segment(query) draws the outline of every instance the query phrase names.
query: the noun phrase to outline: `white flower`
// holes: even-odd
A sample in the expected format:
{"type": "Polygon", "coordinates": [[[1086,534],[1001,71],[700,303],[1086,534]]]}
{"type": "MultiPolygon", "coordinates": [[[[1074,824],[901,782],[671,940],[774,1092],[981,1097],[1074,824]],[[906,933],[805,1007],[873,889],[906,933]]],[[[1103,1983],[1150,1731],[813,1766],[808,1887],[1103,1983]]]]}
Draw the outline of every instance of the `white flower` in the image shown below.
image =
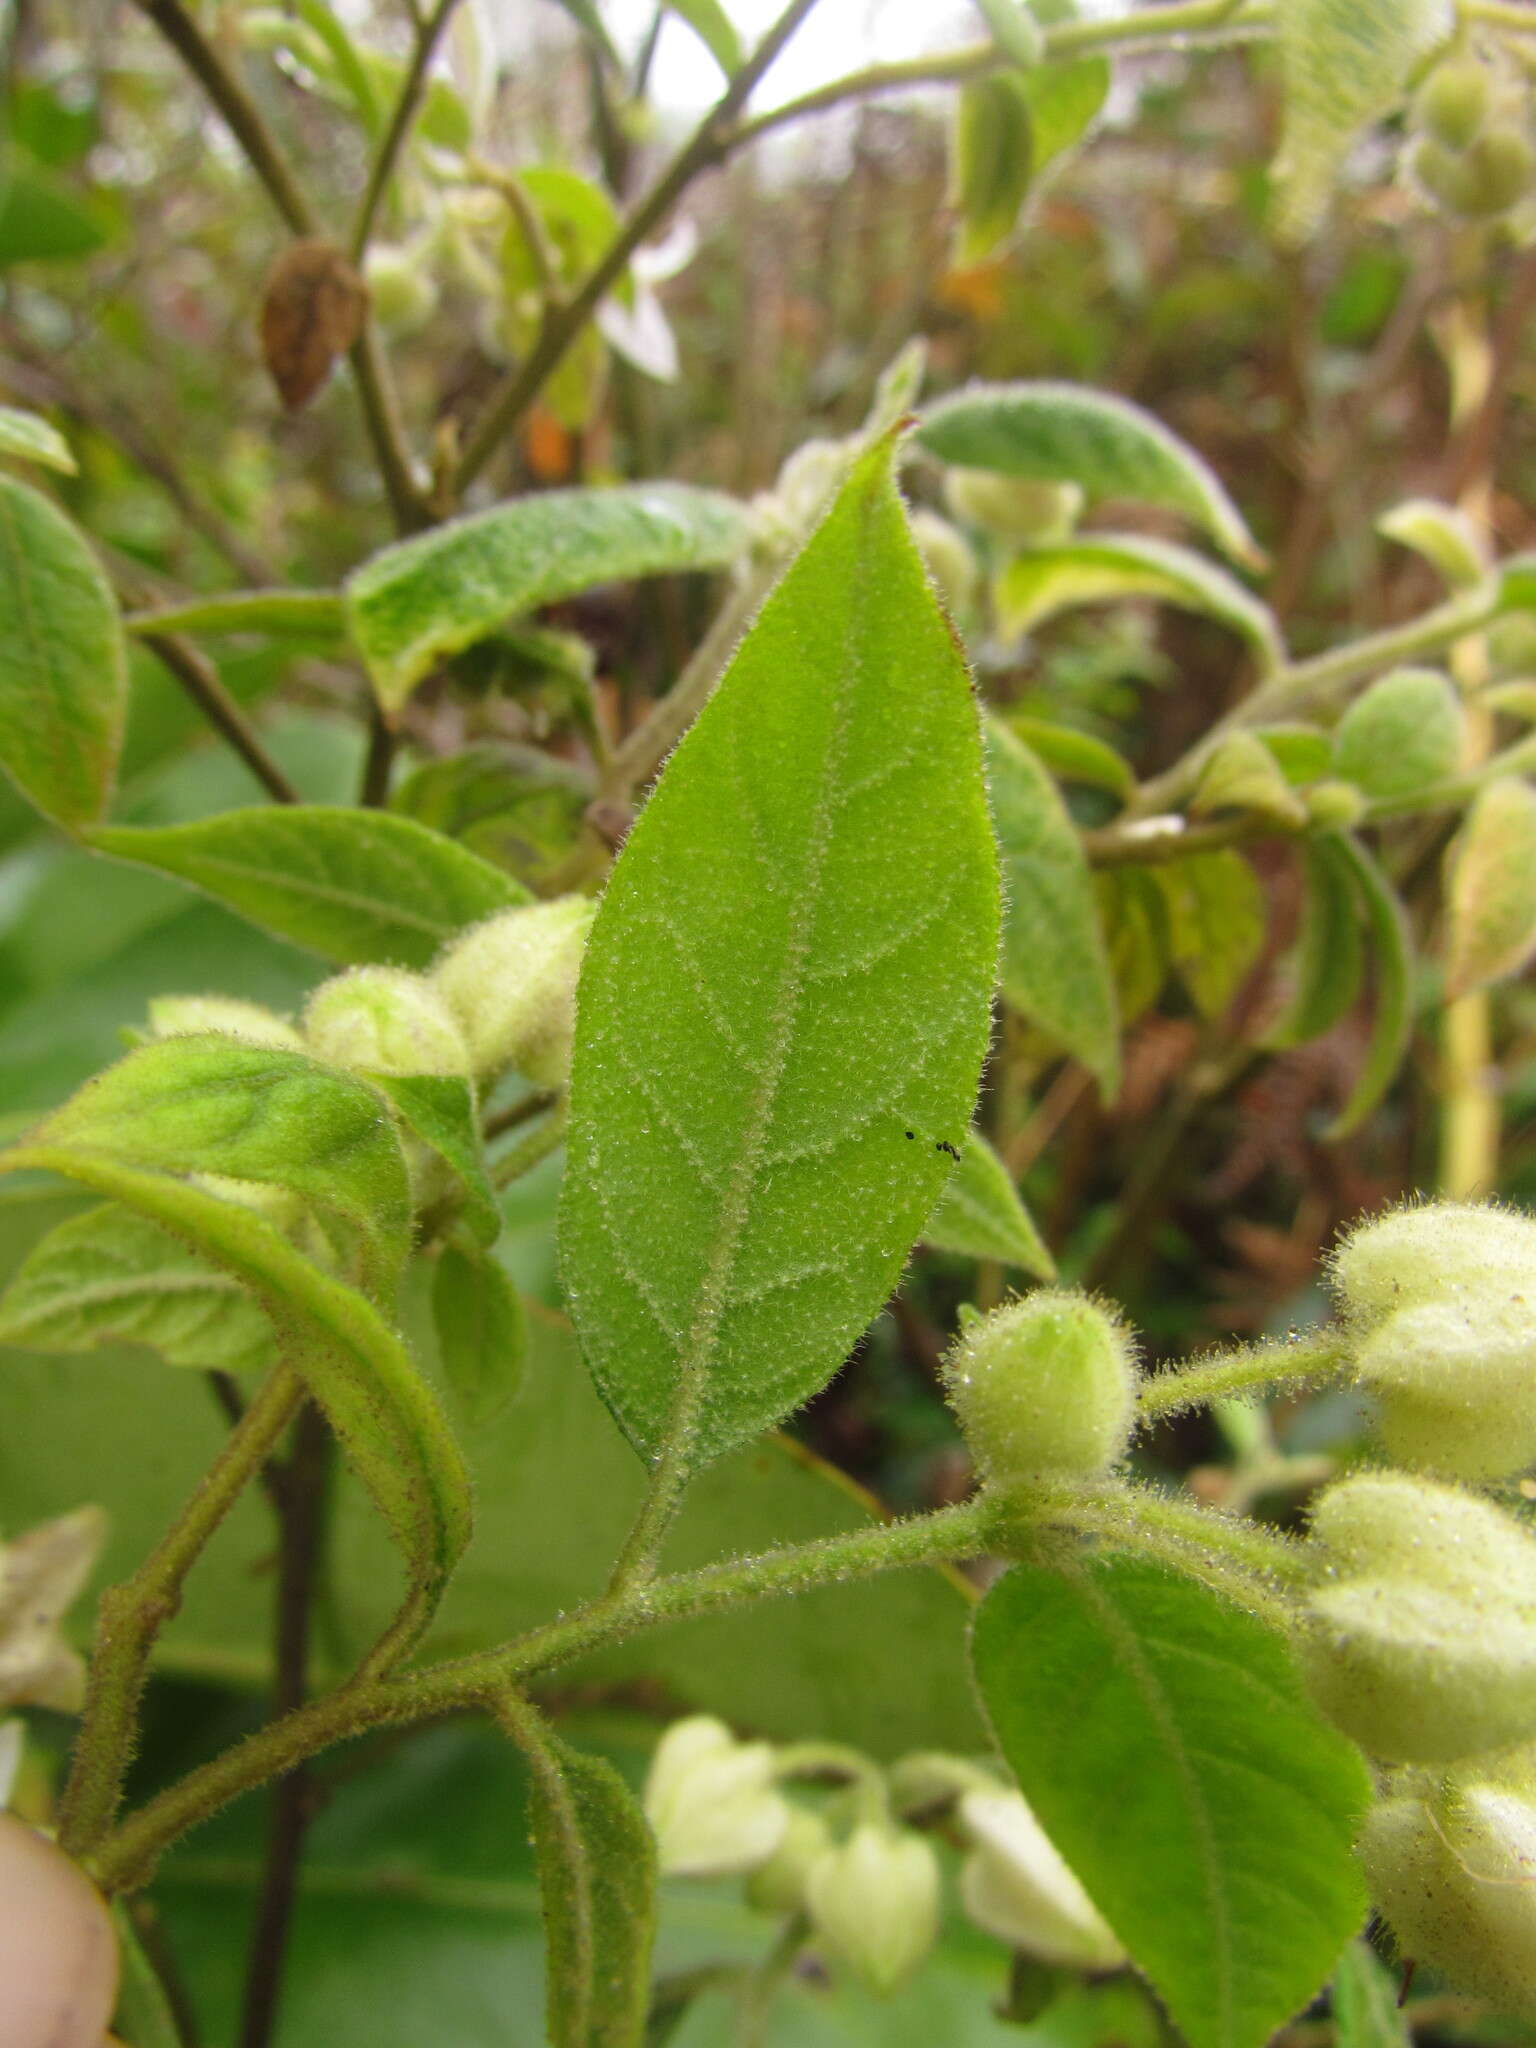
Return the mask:
{"type": "Polygon", "coordinates": [[[1127,1961],[1122,1948],[1040,1826],[1024,1798],[1016,1792],[972,1790],[962,1797],[959,1812],[972,1846],[961,1873],[961,1896],[967,1912],[981,1928],[1044,1962],[1070,1968],[1113,1969],[1127,1961]]]}
{"type": "Polygon", "coordinates": [[[84,1666],[58,1633],[58,1623],[90,1573],[105,1537],[105,1517],[98,1507],[86,1507],[27,1531],[0,1549],[0,1706],[33,1705],[77,1713],[84,1698],[84,1666]]]}
{"type": "Polygon", "coordinates": [[[756,1869],[776,1851],[790,1817],[786,1802],[773,1788],[773,1751],[766,1742],[738,1743],[724,1724],[710,1716],[693,1716],[674,1724],[662,1739],[653,1758],[644,1793],[644,1807],[657,1841],[660,1870],[666,1875],[709,1876],[737,1874],[756,1869]]]}
{"type": "Polygon", "coordinates": [[[857,1826],[845,1842],[822,1853],[811,1866],[805,1881],[805,1901],[814,1926],[836,1956],[850,1967],[870,1989],[887,1996],[912,1974],[930,1950],[938,1930],[939,1876],[937,1861],[929,1842],[911,1830],[867,1821],[857,1826]]]}

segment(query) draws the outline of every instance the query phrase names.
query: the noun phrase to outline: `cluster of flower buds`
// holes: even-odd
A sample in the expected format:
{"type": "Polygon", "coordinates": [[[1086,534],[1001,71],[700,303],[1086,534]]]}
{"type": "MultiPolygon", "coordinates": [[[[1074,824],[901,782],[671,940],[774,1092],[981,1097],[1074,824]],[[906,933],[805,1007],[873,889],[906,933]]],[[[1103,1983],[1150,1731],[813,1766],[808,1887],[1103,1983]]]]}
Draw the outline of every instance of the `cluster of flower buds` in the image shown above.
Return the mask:
{"type": "Polygon", "coordinates": [[[1107,1307],[1081,1292],[1041,1289],[972,1321],[945,1358],[947,1392],[984,1482],[994,1488],[1025,1486],[1047,1479],[1101,1477],[1122,1458],[1135,1420],[1136,1348],[1127,1329],[1107,1307]]]}
{"type": "Polygon", "coordinates": [[[961,1903],[977,1927],[1046,1966],[1098,1972],[1123,1967],[1126,1954],[1044,1832],[1021,1795],[966,1759],[926,1753],[903,1760],[887,1772],[867,1758],[818,1745],[777,1751],[763,1741],[740,1742],[713,1717],[695,1716],[673,1725],[657,1747],[644,1796],[664,1874],[690,1876],[746,1875],[746,1898],[756,1909],[779,1916],[804,1915],[817,1951],[873,1992],[888,1996],[911,1978],[937,1939],[942,1892],[940,1860],[924,1827],[940,1824],[965,1850],[958,1881],[961,1903]],[[791,1777],[835,1775],[840,1758],[846,1783],[812,1807],[782,1789],[791,1777]]]}
{"type": "Polygon", "coordinates": [[[503,912],[461,934],[435,963],[430,979],[464,1034],[472,1073],[486,1079],[512,1068],[539,1087],[563,1086],[569,1072],[575,1021],[575,994],[584,948],[597,906],[581,896],[567,896],[503,912]]]}
{"type": "Polygon", "coordinates": [[[1527,134],[1526,96],[1517,78],[1462,44],[1437,63],[1420,86],[1411,111],[1416,134],[1408,159],[1409,172],[1425,195],[1447,213],[1460,219],[1487,220],[1506,214],[1530,193],[1536,181],[1536,152],[1527,134]]]}

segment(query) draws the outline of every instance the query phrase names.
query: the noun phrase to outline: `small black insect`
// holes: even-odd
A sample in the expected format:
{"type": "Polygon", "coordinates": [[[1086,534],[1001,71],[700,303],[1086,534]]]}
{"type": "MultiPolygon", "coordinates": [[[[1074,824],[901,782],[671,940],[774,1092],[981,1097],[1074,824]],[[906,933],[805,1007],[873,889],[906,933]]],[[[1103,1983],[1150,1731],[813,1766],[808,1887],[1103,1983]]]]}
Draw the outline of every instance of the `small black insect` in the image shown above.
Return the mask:
{"type": "Polygon", "coordinates": [[[949,1155],[956,1163],[960,1163],[961,1155],[958,1149],[948,1141],[936,1141],[936,1149],[949,1155]]]}

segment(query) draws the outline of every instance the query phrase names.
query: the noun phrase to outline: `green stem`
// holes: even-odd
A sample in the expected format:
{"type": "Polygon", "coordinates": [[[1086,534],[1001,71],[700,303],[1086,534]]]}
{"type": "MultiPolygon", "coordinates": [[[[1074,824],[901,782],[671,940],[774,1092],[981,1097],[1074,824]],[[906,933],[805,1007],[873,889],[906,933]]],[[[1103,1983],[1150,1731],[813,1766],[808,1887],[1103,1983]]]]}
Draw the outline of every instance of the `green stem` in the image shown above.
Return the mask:
{"type": "Polygon", "coordinates": [[[279,1719],[165,1791],[122,1824],[92,1861],[97,1877],[109,1892],[135,1888],[147,1880],[164,1848],[224,1804],[337,1742],[372,1728],[414,1722],[477,1705],[489,1706],[510,1687],[603,1645],[616,1643],[658,1625],[896,1569],[985,1554],[1000,1513],[993,1502],[980,1498],[923,1517],[860,1529],[815,1543],[730,1561],[651,1584],[617,1600],[606,1597],[545,1625],[510,1645],[399,1676],[353,1684],[279,1719]]]}
{"type": "Polygon", "coordinates": [[[257,1477],[305,1398],[302,1381],[291,1367],[280,1365],[262,1386],[167,1534],[129,1579],[103,1592],[99,1603],[85,1709],[60,1813],[59,1840],[68,1854],[78,1857],[93,1849],[111,1826],[134,1745],[137,1711],[156,1634],[178,1609],[186,1576],[250,1479],[257,1477]]]}
{"type": "Polygon", "coordinates": [[[1282,1534],[1268,1532],[1254,1523],[1145,1486],[1107,1486],[1100,1490],[1074,1493],[1049,1512],[1052,1523],[1114,1540],[1161,1556],[1187,1572],[1196,1559],[1234,1564],[1242,1573],[1294,1584],[1311,1575],[1311,1564],[1300,1544],[1282,1534]]]}
{"type": "Polygon", "coordinates": [[[175,632],[216,634],[257,633],[279,638],[341,637],[346,631],[344,604],[339,593],[315,590],[274,589],[230,592],[203,596],[128,614],[122,622],[129,632],[142,637],[175,632]]]}
{"type": "Polygon", "coordinates": [[[557,1149],[564,1139],[567,1120],[565,1098],[558,1098],[546,1120],[504,1153],[493,1165],[491,1176],[496,1189],[504,1189],[529,1172],[557,1149]]]}
{"type": "Polygon", "coordinates": [[[453,482],[461,494],[512,431],[624,271],[638,246],[668,217],[685,190],[702,171],[723,160],[729,149],[728,131],[758,83],[818,0],[791,0],[737,73],[722,98],[703,120],[667,168],[626,217],[612,243],[570,299],[550,312],[528,356],[493,398],[468,441],[453,482]]]}
{"type": "Polygon", "coordinates": [[[1143,1383],[1137,1404],[1142,1421],[1158,1419],[1222,1398],[1281,1382],[1295,1384],[1328,1378],[1347,1366],[1348,1348],[1336,1332],[1327,1332],[1312,1338],[1220,1352],[1143,1383]]]}
{"type": "Polygon", "coordinates": [[[350,240],[351,261],[359,265],[365,256],[379,210],[417,114],[434,54],[459,0],[439,0],[432,12],[418,27],[411,58],[387,128],[373,162],[350,240]]]}
{"type": "Polygon", "coordinates": [[[810,1921],[802,1910],[788,1917],[771,1947],[743,1981],[737,2026],[735,2048],[765,2048],[774,2003],[793,1973],[795,1964],[810,1934],[810,1921]]]}
{"type": "Polygon", "coordinates": [[[230,695],[213,664],[192,644],[173,634],[146,631],[141,634],[144,643],[182,687],[214,729],[222,735],[276,802],[290,804],[300,802],[299,792],[266,749],[234,698],[230,695]]]}
{"type": "Polygon", "coordinates": [[[1465,19],[1519,34],[1536,34],[1536,13],[1527,0],[1460,0],[1460,12],[1465,19]]]}

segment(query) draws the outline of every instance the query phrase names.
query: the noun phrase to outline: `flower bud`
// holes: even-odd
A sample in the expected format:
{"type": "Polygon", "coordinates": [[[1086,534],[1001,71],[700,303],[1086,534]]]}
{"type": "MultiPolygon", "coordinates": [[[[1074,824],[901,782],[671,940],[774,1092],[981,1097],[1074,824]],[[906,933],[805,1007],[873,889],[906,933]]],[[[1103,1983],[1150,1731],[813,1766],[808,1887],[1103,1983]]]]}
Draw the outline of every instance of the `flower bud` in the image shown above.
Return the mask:
{"type": "Polygon", "coordinates": [[[963,535],[941,516],[925,508],[919,508],[910,514],[911,532],[932,581],[947,611],[953,615],[964,614],[975,600],[978,582],[978,570],[975,558],[963,535]]]}
{"type": "Polygon", "coordinates": [[[784,1837],[789,1821],[788,1803],[773,1789],[773,1752],[767,1742],[738,1743],[724,1723],[710,1716],[692,1716],[674,1724],[663,1737],[653,1757],[644,1792],[644,1809],[657,1839],[660,1870],[666,1875],[715,1876],[745,1873],[767,1861],[784,1837]]]}
{"type": "Polygon", "coordinates": [[[512,1066],[540,1087],[561,1086],[568,1075],[574,1026],[575,991],[584,947],[596,907],[589,899],[573,895],[504,912],[464,933],[450,945],[434,967],[432,979],[461,1026],[475,1074],[491,1074],[512,1066]]]}
{"type": "Polygon", "coordinates": [[[1354,785],[1335,778],[1328,778],[1317,783],[1307,793],[1305,799],[1309,823],[1322,830],[1347,829],[1359,821],[1366,808],[1366,798],[1354,785]]]}
{"type": "Polygon", "coordinates": [[[934,1850],[922,1836],[889,1823],[862,1822],[842,1844],[823,1851],[805,1878],[805,1900],[814,1928],[832,1952],[870,1989],[885,1996],[897,1989],[926,1957],[938,1933],[939,1873],[934,1850]]]}
{"type": "Polygon", "coordinates": [[[325,982],[312,994],[303,1019],[309,1043],[318,1057],[336,1066],[391,1075],[467,1075],[470,1057],[460,1029],[441,993],[426,978],[398,968],[362,966],[325,982]]]}
{"type": "Polygon", "coordinates": [[[1393,1930],[1401,1953],[1439,1969],[1459,1988],[1492,2000],[1504,2011],[1536,2014],[1536,1792],[1527,1751],[1490,1769],[1475,1765],[1450,1776],[1441,1787],[1418,1786],[1386,1799],[1368,1814],[1358,1847],[1370,1892],[1393,1930]]]}
{"type": "Polygon", "coordinates": [[[1355,1230],[1335,1254],[1330,1280],[1356,1340],[1354,1365],[1378,1399],[1380,1431],[1390,1455],[1407,1465],[1463,1477],[1499,1477],[1536,1461],[1536,1220],[1513,1212],[1475,1204],[1436,1204],[1394,1211],[1355,1230]]]}
{"type": "Polygon", "coordinates": [[[965,1909],[978,1926],[1012,1946],[1046,1963],[1072,1969],[1115,1969],[1127,1961],[1124,1951],[1042,1829],[1021,1793],[971,1790],[960,1801],[960,1818],[972,1847],[961,1871],[960,1888],[965,1909]]]}
{"type": "Polygon", "coordinates": [[[1429,197],[1450,213],[1468,219],[1492,219],[1510,210],[1528,193],[1536,174],[1536,155],[1526,137],[1515,127],[1498,127],[1479,134],[1464,153],[1452,152],[1428,135],[1419,140],[1408,159],[1411,173],[1429,197]]]}
{"type": "Polygon", "coordinates": [[[947,1390],[979,1469],[990,1484],[1009,1484],[1043,1474],[1097,1475],[1108,1471],[1124,1452],[1135,1419],[1135,1347],[1127,1331],[1109,1311],[1086,1295],[1042,1288],[979,1319],[955,1343],[945,1361],[947,1390]]]}
{"type": "Polygon", "coordinates": [[[438,305],[438,289],[428,267],[428,250],[423,240],[409,245],[374,243],[367,252],[364,271],[372,312],[382,331],[395,336],[407,336],[420,330],[430,320],[438,305]]]}
{"type": "Polygon", "coordinates": [[[261,1005],[235,998],[219,996],[167,996],[153,998],[147,1007],[151,1035],[156,1039],[215,1032],[256,1044],[301,1051],[305,1049],[302,1037],[285,1019],[261,1005]]]}
{"type": "Polygon", "coordinates": [[[1413,111],[1418,126],[1448,150],[1464,151],[1481,131],[1491,103],[1492,83],[1488,68],[1471,55],[1457,54],[1442,60],[1429,74],[1415,97],[1413,111]]]}
{"type": "Polygon", "coordinates": [[[1320,1496],[1311,1529],[1324,1574],[1309,1595],[1301,1656],[1312,1690],[1330,1717],[1367,1751],[1391,1762],[1450,1762],[1536,1736],[1536,1542],[1511,1515],[1475,1495],[1397,1472],[1347,1478],[1320,1496]]]}
{"type": "Polygon", "coordinates": [[[1039,480],[953,466],[945,472],[944,489],[945,503],[956,518],[1013,540],[1043,546],[1060,544],[1071,536],[1085,503],[1085,493],[1076,482],[1039,480]]]}
{"type": "Polygon", "coordinates": [[[769,1858],[748,1876],[745,1890],[748,1903],[757,1910],[774,1915],[786,1915],[804,1910],[805,1885],[810,1869],[831,1844],[830,1830],[819,1814],[787,1801],[787,1824],[778,1846],[769,1858]]]}

